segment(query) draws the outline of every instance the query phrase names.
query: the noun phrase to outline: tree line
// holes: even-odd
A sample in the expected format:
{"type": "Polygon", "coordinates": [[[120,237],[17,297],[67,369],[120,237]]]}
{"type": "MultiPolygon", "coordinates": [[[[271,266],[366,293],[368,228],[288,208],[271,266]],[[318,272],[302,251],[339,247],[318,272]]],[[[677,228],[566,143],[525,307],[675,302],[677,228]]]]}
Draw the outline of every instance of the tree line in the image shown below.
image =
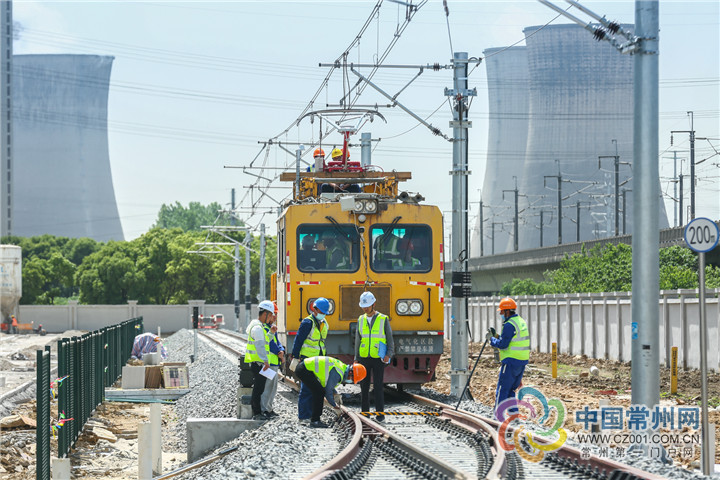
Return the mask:
{"type": "MultiPolygon", "coordinates": [[[[587,252],[583,246],[582,252],[565,258],[558,269],[545,271],[543,281],[538,282],[531,279],[515,279],[504,284],[498,294],[503,295],[531,295],[625,291],[632,291],[632,247],[624,244],[597,246],[587,252]]],[[[692,251],[682,246],[673,246],[660,249],[659,253],[660,265],[659,273],[661,290],[698,288],[698,258],[692,251]]],[[[720,268],[713,265],[706,265],[706,288],[720,288],[720,268]]]]}
{"type": "MultiPolygon", "coordinates": [[[[196,243],[207,240],[207,233],[199,227],[212,224],[217,220],[219,225],[229,224],[229,220],[217,217],[221,206],[216,203],[206,206],[191,202],[187,208],[178,203],[169,206],[163,205],[156,222],[148,232],[133,240],[100,242],[87,238],[70,238],[47,235],[26,238],[13,236],[1,237],[0,243],[18,245],[22,250],[22,304],[38,304],[49,305],[66,302],[71,297],[84,304],[122,304],[134,299],[143,304],[183,304],[193,299],[203,299],[208,303],[234,303],[234,263],[231,257],[223,254],[203,255],[186,253],[197,248],[196,243]]],[[[251,296],[255,297],[258,293],[260,238],[254,235],[251,242],[251,296]]],[[[270,275],[275,269],[277,255],[275,237],[266,236],[266,292],[269,292],[270,275]]],[[[240,292],[245,288],[244,261],[240,261],[240,292]]],[[[234,239],[241,241],[246,237],[244,232],[227,234],[234,239]]]]}

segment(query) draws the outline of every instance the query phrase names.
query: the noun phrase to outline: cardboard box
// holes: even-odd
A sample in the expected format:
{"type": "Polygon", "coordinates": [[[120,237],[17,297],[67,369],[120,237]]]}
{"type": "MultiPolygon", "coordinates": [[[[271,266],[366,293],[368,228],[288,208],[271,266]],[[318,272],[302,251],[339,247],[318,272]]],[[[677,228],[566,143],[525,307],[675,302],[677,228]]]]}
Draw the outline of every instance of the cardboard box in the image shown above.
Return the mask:
{"type": "Polygon", "coordinates": [[[163,365],[163,382],[165,388],[189,388],[189,381],[188,366],[173,366],[163,365]]]}
{"type": "Polygon", "coordinates": [[[162,387],[162,366],[146,366],[145,371],[145,388],[157,389],[162,387]]]}

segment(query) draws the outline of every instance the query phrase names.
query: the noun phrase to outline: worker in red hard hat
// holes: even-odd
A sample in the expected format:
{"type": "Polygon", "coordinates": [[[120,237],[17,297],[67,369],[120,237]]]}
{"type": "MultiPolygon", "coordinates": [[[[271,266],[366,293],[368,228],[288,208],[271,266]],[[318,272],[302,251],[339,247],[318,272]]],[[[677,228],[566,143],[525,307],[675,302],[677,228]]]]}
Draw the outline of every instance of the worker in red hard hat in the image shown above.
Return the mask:
{"type": "Polygon", "coordinates": [[[311,420],[309,424],[310,428],[326,428],[330,426],[320,420],[323,408],[323,400],[325,397],[337,415],[342,413],[337,402],[340,396],[335,393],[335,387],[341,383],[357,383],[364,379],[367,373],[364,366],[359,363],[348,365],[332,357],[324,356],[308,357],[297,365],[295,372],[302,382],[312,393],[312,409],[311,420]]]}
{"type": "Polygon", "coordinates": [[[314,164],[308,167],[307,171],[320,172],[324,170],[325,154],[324,150],[321,148],[316,148],[313,153],[314,164]]]}
{"type": "MultiPolygon", "coordinates": [[[[516,391],[521,385],[525,368],[529,360],[530,346],[530,335],[526,321],[516,313],[517,305],[513,298],[505,297],[499,303],[498,311],[503,319],[502,333],[498,336],[494,328],[489,328],[485,338],[491,346],[498,349],[501,365],[496,389],[495,408],[506,399],[515,397],[516,391]]],[[[501,412],[495,412],[497,416],[501,412]]]]}

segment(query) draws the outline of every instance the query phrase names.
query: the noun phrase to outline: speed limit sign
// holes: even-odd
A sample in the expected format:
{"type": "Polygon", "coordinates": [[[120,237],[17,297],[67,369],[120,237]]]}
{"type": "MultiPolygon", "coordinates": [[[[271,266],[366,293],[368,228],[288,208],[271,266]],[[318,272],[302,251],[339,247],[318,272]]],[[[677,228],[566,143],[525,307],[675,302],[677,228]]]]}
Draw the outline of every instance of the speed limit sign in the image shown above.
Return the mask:
{"type": "Polygon", "coordinates": [[[708,218],[700,217],[693,220],[685,227],[684,236],[685,241],[688,247],[694,251],[700,253],[708,252],[712,250],[717,246],[719,237],[719,232],[717,224],[708,218]]]}

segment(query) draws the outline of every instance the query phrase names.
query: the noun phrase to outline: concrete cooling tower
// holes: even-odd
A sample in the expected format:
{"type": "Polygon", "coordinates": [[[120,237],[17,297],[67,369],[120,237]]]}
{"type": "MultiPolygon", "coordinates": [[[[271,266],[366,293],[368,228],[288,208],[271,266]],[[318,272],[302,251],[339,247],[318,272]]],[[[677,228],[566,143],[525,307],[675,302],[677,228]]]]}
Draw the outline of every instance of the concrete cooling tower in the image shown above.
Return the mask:
{"type": "MultiPolygon", "coordinates": [[[[514,190],[516,176],[519,182],[525,159],[528,124],[529,87],[527,53],[525,46],[510,48],[492,48],[482,51],[487,72],[489,111],[488,149],[484,181],[482,186],[484,255],[491,255],[494,236],[495,253],[504,253],[509,246],[511,252],[514,245],[510,236],[513,231],[514,207],[514,193],[506,192],[503,201],[503,190],[514,190]]],[[[479,219],[473,230],[471,249],[472,256],[480,256],[479,219]]]]}
{"type": "MultiPolygon", "coordinates": [[[[633,122],[633,57],[621,54],[607,42],[597,42],[587,31],[576,25],[552,25],[543,27],[529,27],[525,29],[529,79],[529,119],[524,166],[519,174],[520,193],[527,196],[521,203],[521,209],[534,202],[552,206],[552,211],[557,212],[557,178],[548,178],[544,187],[544,175],[561,176],[563,202],[562,237],[563,243],[576,241],[576,202],[581,202],[580,227],[580,241],[614,235],[615,185],[612,159],[603,159],[602,170],[598,168],[598,156],[616,155],[616,148],[621,161],[630,163],[620,166],[620,183],[626,182],[622,188],[632,189],[633,122]]],[[[521,249],[539,247],[538,217],[529,215],[521,215],[519,242],[521,249]]],[[[544,229],[545,245],[557,244],[557,223],[544,229]]],[[[627,208],[627,233],[632,233],[632,205],[629,193],[627,208]]],[[[668,226],[664,203],[660,202],[660,229],[668,226]]]]}
{"type": "Polygon", "coordinates": [[[89,237],[99,241],[123,240],[123,233],[115,198],[108,152],[107,123],[108,89],[113,57],[90,55],[16,55],[13,59],[13,75],[14,167],[13,178],[14,210],[13,235],[32,236],[44,234],[72,237],[89,237]]]}

